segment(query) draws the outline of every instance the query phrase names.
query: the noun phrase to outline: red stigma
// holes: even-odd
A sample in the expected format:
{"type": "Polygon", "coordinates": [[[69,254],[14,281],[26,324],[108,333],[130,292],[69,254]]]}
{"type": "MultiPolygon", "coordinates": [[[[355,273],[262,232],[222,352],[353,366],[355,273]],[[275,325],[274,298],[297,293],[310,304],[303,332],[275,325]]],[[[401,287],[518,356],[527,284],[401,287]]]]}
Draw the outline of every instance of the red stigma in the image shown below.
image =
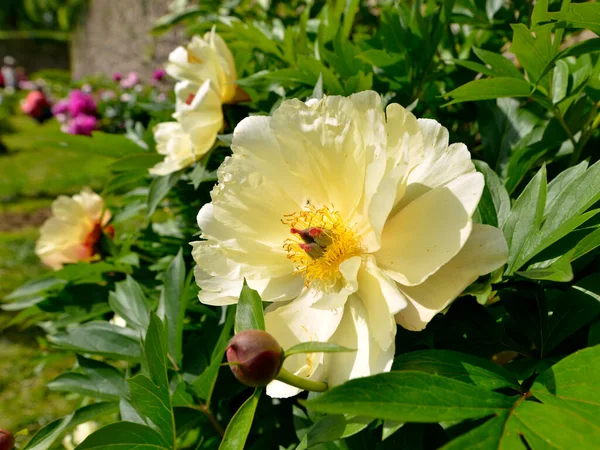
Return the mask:
{"type": "Polygon", "coordinates": [[[310,244],[302,243],[297,244],[299,245],[301,249],[308,253],[311,251],[311,246],[310,244]]]}
{"type": "Polygon", "coordinates": [[[196,94],[190,93],[185,102],[187,105],[191,105],[195,97],[195,95],[196,94]]]}
{"type": "Polygon", "coordinates": [[[323,233],[323,230],[319,228],[313,227],[308,230],[308,234],[313,238],[318,237],[323,233]]]}

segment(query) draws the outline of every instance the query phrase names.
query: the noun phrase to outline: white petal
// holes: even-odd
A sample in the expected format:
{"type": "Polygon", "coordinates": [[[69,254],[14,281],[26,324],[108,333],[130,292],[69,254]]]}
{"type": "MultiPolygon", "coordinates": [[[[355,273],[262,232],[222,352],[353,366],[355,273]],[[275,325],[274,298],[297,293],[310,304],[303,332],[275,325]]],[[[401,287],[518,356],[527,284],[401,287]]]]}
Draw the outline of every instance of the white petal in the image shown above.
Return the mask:
{"type": "Polygon", "coordinates": [[[484,185],[483,176],[477,172],[461,176],[442,187],[438,187],[426,193],[403,209],[386,223],[382,236],[382,244],[380,250],[375,253],[379,267],[384,268],[390,277],[405,285],[413,285],[421,283],[458,253],[468,239],[472,226],[471,217],[479,201],[484,185]]]}
{"type": "Polygon", "coordinates": [[[395,346],[393,342],[386,351],[380,348],[373,336],[373,331],[369,326],[367,310],[357,296],[351,296],[346,304],[344,316],[330,342],[350,348],[357,349],[356,352],[333,353],[328,355],[327,361],[328,373],[327,381],[330,386],[335,386],[343,383],[347,380],[389,371],[393,361],[395,346]]]}
{"type": "Polygon", "coordinates": [[[422,330],[433,317],[448,306],[463,290],[480,276],[491,272],[502,266],[507,260],[508,250],[504,235],[499,229],[486,225],[474,224],[472,232],[467,242],[458,255],[420,285],[414,286],[400,286],[401,290],[406,294],[409,300],[409,306],[396,315],[397,322],[405,328],[416,331],[422,330]]]}

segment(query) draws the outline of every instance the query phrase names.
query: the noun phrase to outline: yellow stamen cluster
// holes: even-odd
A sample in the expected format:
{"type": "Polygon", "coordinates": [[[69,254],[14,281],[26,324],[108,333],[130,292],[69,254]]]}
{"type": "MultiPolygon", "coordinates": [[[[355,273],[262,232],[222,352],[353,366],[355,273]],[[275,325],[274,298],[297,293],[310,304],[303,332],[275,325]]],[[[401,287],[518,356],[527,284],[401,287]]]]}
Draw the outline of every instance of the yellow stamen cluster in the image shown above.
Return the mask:
{"type": "Polygon", "coordinates": [[[320,229],[327,238],[328,244],[317,258],[302,248],[303,243],[300,237],[287,239],[284,244],[284,248],[288,253],[287,257],[294,263],[295,271],[303,276],[307,287],[313,280],[319,280],[331,286],[340,278],[339,267],[341,263],[350,258],[362,254],[360,242],[352,228],[346,224],[339,213],[327,207],[318,208],[310,206],[302,211],[284,216],[282,222],[293,230],[304,230],[314,228],[320,229]]]}

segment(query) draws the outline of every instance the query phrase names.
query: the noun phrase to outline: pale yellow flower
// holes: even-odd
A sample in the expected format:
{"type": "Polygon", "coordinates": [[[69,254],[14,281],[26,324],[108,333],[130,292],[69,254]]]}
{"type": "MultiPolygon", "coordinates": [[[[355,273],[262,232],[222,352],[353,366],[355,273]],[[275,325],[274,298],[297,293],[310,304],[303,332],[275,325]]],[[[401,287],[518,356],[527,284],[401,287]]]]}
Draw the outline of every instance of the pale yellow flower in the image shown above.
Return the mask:
{"type": "Polygon", "coordinates": [[[212,83],[212,87],[219,95],[222,103],[232,102],[236,94],[237,87],[236,83],[237,75],[234,59],[226,43],[214,30],[205,34],[203,38],[195,35],[185,47],[181,46],[175,49],[169,56],[169,61],[166,67],[167,73],[177,79],[191,82],[199,86],[209,79],[212,83]]]}
{"type": "Polygon", "coordinates": [[[43,263],[56,270],[60,269],[65,263],[75,263],[79,261],[90,261],[96,258],[98,251],[97,244],[103,232],[112,233],[112,226],[106,227],[111,215],[105,208],[104,200],[97,194],[86,188],[73,197],[63,196],[58,197],[52,204],[52,215],[42,226],[40,230],[40,237],[37,242],[35,252],[43,263]]]}
{"type": "MultiPolygon", "coordinates": [[[[434,120],[416,118],[398,104],[389,104],[384,113],[378,93],[367,91],[347,97],[333,96],[304,103],[298,100],[285,101],[270,117],[248,117],[235,128],[231,155],[218,170],[219,182],[212,192],[212,202],[202,208],[197,217],[204,241],[192,243],[201,302],[216,305],[236,303],[244,280],[268,302],[275,302],[266,309],[266,329],[286,348],[305,341],[327,341],[358,350],[354,353],[295,355],[286,360],[284,367],[297,375],[335,385],[353,378],[389,371],[393,359],[396,321],[409,330],[420,330],[479,276],[501,267],[507,259],[507,245],[500,229],[473,223],[472,218],[484,186],[483,176],[476,172],[465,144],[448,144],[448,131],[434,120]]],[[[266,390],[274,398],[296,395],[297,389],[274,380],[266,390]]]]}
{"type": "Polygon", "coordinates": [[[156,149],[159,154],[165,155],[165,159],[149,169],[150,173],[156,175],[167,175],[192,165],[212,148],[219,132],[223,127],[223,116],[220,102],[216,94],[210,87],[210,81],[206,81],[199,89],[195,90],[196,85],[188,82],[178,82],[175,88],[178,103],[177,112],[173,115],[177,122],[167,122],[161,123],[154,127],[154,137],[156,144],[156,149]]]}
{"type": "Polygon", "coordinates": [[[76,427],[71,434],[67,434],[63,439],[62,444],[66,450],[73,450],[87,438],[87,437],[98,429],[98,424],[94,421],[90,421],[81,424],[76,427]]]}

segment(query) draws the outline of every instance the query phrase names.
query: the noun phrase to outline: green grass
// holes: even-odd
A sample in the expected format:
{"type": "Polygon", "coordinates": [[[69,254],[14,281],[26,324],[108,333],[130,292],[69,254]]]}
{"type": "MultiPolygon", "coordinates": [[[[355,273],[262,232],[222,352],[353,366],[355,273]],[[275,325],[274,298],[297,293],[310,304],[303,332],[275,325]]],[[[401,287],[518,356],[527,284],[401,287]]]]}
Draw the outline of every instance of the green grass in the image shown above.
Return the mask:
{"type": "MultiPolygon", "coordinates": [[[[41,209],[47,209],[55,197],[61,194],[74,194],[86,186],[99,191],[108,176],[106,165],[111,162],[109,158],[66,150],[49,149],[38,146],[32,137],[47,130],[57,130],[58,124],[53,121],[40,127],[28,117],[19,116],[10,119],[16,132],[2,137],[11,152],[7,155],[0,156],[0,221],[7,220],[8,215],[31,213],[41,209]]],[[[73,364],[73,357],[53,352],[41,347],[38,341],[42,333],[34,329],[14,329],[2,330],[2,325],[8,323],[15,313],[0,312],[0,427],[14,431],[27,430],[30,437],[18,436],[18,443],[27,441],[36,430],[47,423],[73,411],[79,400],[46,390],[45,384],[73,364]]],[[[28,280],[48,270],[42,266],[34,252],[35,242],[39,236],[37,226],[18,226],[2,228],[8,231],[0,232],[0,299],[28,280]]]]}
{"type": "Polygon", "coordinates": [[[10,154],[0,157],[0,202],[4,203],[17,201],[23,197],[40,197],[53,198],[60,194],[72,194],[86,186],[99,190],[102,186],[107,177],[106,165],[113,161],[110,158],[67,150],[47,149],[35,145],[35,141],[32,137],[45,131],[57,130],[59,126],[55,120],[41,126],[28,117],[19,116],[10,120],[15,129],[16,133],[3,136],[3,141],[10,150],[10,154]]]}

